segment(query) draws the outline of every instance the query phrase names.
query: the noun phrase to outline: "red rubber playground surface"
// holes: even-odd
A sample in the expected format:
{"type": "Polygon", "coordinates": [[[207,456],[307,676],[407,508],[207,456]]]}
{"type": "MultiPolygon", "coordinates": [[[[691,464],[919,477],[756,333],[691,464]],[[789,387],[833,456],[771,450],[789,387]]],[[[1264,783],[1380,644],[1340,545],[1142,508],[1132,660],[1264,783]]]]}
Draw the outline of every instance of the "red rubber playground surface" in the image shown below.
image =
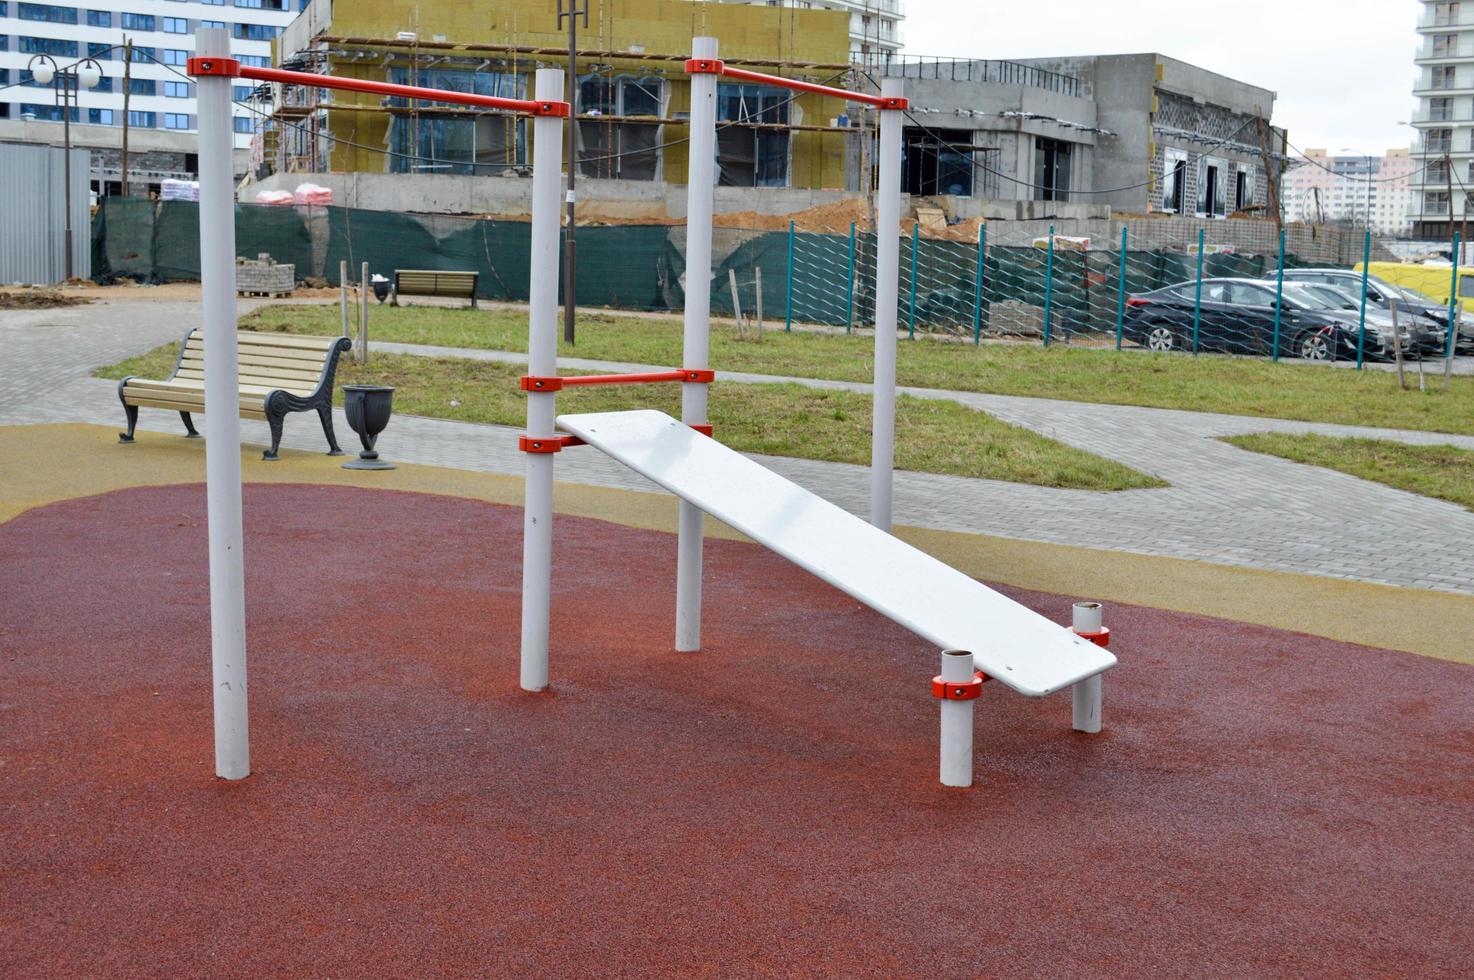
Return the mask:
{"type": "MultiPolygon", "coordinates": [[[[754,545],[709,541],[704,652],[671,653],[674,537],[585,519],[558,518],[552,695],[516,691],[521,511],[449,497],[321,487],[249,485],[245,488],[254,776],[234,784],[213,778],[203,487],[136,489],[42,507],[0,526],[0,973],[10,977],[69,975],[1115,975],[1467,975],[1474,971],[1474,668],[1256,627],[1121,605],[1107,610],[1121,665],[1107,676],[1103,736],[1072,733],[1067,696],[1032,702],[990,684],[979,703],[977,789],[945,792],[936,783],[935,650],[754,545]]],[[[1063,622],[1070,597],[1010,593],[1063,622]]]]}

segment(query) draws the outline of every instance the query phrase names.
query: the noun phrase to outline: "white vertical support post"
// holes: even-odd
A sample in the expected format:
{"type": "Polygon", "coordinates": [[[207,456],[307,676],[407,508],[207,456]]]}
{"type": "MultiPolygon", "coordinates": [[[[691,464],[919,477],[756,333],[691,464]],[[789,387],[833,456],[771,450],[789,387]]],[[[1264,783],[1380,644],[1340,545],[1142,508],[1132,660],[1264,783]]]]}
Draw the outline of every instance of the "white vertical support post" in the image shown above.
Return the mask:
{"type": "MultiPolygon", "coordinates": [[[[533,181],[529,305],[529,374],[536,377],[556,376],[559,267],[559,187],[562,163],[562,121],[560,117],[539,115],[533,122],[533,181]]],[[[543,691],[549,684],[549,648],[552,551],[553,484],[554,453],[526,452],[520,687],[528,691],[543,691]]],[[[554,440],[556,415],[555,392],[529,392],[526,436],[531,440],[554,440]]],[[[562,101],[564,72],[560,69],[537,69],[534,98],[539,101],[562,101]]]]}
{"type": "MultiPolygon", "coordinates": [[[[688,174],[683,369],[707,370],[708,365],[713,210],[714,206],[717,73],[700,72],[691,74],[690,136],[688,174]]],[[[675,649],[681,653],[700,650],[703,541],[703,514],[694,504],[679,500],[675,649]]],[[[682,421],[689,424],[707,423],[708,387],[704,382],[682,384],[682,421]]],[[[692,59],[716,61],[718,54],[717,38],[693,38],[692,59]]]]}
{"type": "MultiPolygon", "coordinates": [[[[1097,674],[1072,685],[1072,722],[1074,730],[1089,733],[1100,733],[1102,725],[1102,676],[1097,674]]],[[[1102,632],[1102,605],[1095,602],[1078,602],[1073,605],[1072,630],[1083,636],[1099,636],[1102,632]]]]}
{"type": "Polygon", "coordinates": [[[360,303],[359,308],[360,319],[359,328],[360,341],[359,348],[359,359],[361,363],[366,365],[368,361],[369,345],[368,323],[369,313],[369,263],[365,260],[361,266],[358,293],[360,303]]]}
{"type": "Polygon", "coordinates": [[[348,272],[348,264],[346,259],[340,261],[340,298],[342,329],[342,336],[349,339],[351,335],[349,308],[349,294],[350,286],[348,272]]]}
{"type": "MultiPolygon", "coordinates": [[[[875,335],[875,374],[872,395],[872,443],[870,524],[887,532],[891,531],[896,387],[897,329],[902,121],[902,110],[880,108],[879,167],[875,233],[877,245],[875,335]]],[[[904,89],[903,79],[884,78],[881,83],[881,94],[886,97],[901,97],[904,89]]]]}
{"type": "MultiPolygon", "coordinates": [[[[974,699],[944,697],[939,700],[940,716],[940,781],[944,786],[965,788],[971,786],[973,781],[973,747],[974,699]]],[[[957,685],[956,691],[979,685],[975,675],[973,655],[970,651],[946,650],[941,653],[941,673],[938,678],[945,685],[957,685]]]]}
{"type": "MultiPolygon", "coordinates": [[[[231,76],[203,75],[197,78],[200,197],[199,210],[204,348],[205,423],[213,698],[216,774],[223,779],[242,779],[250,774],[245,622],[241,467],[235,273],[235,244],[231,76]]],[[[200,29],[196,36],[196,57],[229,57],[229,35],[222,29],[200,29]]]]}

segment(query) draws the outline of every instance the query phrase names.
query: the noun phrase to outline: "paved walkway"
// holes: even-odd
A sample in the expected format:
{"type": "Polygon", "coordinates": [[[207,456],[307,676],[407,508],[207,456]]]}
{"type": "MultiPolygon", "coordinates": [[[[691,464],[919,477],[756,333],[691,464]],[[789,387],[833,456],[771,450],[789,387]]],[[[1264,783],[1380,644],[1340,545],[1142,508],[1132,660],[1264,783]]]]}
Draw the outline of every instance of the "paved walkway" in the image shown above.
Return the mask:
{"type": "MultiPolygon", "coordinates": [[[[920,397],[949,398],[1168,480],[1171,488],[1111,493],[1056,489],[903,471],[896,474],[895,521],[903,524],[1474,594],[1474,515],[1461,508],[1325,470],[1245,452],[1217,441],[1216,436],[1261,431],[1350,434],[1474,448],[1474,438],[995,395],[904,389],[920,397]]],[[[179,337],[198,312],[193,303],[148,306],[99,304],[76,309],[0,314],[0,424],[70,420],[118,425],[123,421],[112,383],[87,377],[90,370],[179,337]]],[[[380,442],[385,455],[401,461],[518,475],[523,463],[511,428],[398,416],[380,442]]],[[[861,515],[868,507],[868,472],[861,466],[756,456],[777,472],[861,515]]],[[[563,481],[653,491],[653,485],[592,450],[561,453],[557,472],[563,481]]],[[[286,423],[284,447],[316,451],[323,447],[316,420],[294,415],[286,423]]],[[[523,355],[377,343],[373,351],[436,354],[519,362],[523,355]]],[[[146,410],[140,416],[140,430],[178,433],[177,416],[146,410]]],[[[720,381],[794,380],[816,386],[865,390],[865,385],[721,373],[720,381]]],[[[647,366],[563,359],[566,367],[614,370],[647,366]]],[[[249,442],[268,442],[265,424],[243,421],[243,436],[249,442]]],[[[353,441],[340,415],[340,442],[353,441]]]]}

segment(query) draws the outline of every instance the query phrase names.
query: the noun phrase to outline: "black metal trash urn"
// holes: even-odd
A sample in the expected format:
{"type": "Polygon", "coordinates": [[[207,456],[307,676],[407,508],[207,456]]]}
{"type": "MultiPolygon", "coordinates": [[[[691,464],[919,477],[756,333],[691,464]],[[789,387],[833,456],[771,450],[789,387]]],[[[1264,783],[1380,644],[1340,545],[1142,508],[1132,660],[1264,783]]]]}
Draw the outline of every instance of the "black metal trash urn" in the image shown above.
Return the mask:
{"type": "Polygon", "coordinates": [[[390,280],[379,274],[374,274],[370,281],[373,292],[378,302],[381,304],[387,299],[390,291],[390,280]]]}
{"type": "Polygon", "coordinates": [[[364,470],[382,470],[395,469],[394,465],[380,459],[374,447],[378,435],[386,428],[392,413],[392,397],[394,388],[389,386],[363,385],[344,385],[344,409],[350,428],[358,434],[364,448],[356,459],[343,464],[344,468],[364,470]]]}

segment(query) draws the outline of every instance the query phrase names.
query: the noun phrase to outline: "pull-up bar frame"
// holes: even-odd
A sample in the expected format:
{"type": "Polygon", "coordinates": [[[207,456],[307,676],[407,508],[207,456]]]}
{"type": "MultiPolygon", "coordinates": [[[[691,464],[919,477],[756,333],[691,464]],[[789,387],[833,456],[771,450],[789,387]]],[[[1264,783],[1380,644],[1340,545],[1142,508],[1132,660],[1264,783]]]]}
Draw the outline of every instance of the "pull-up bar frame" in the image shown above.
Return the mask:
{"type": "Polygon", "coordinates": [[[889,110],[905,110],[909,108],[909,101],[901,96],[872,95],[806,81],[730,67],[719,59],[693,58],[685,61],[685,71],[691,75],[710,74],[832,97],[889,110]]]}
{"type": "MultiPolygon", "coordinates": [[[[558,210],[563,120],[570,115],[569,103],[562,101],[563,73],[560,69],[538,69],[533,100],[513,99],[243,65],[230,55],[230,37],[223,29],[203,28],[196,33],[195,56],[187,60],[188,73],[197,79],[199,112],[200,239],[206,404],[205,423],[215,770],[221,779],[242,779],[250,774],[246,650],[236,291],[232,113],[231,83],[234,78],[352,91],[487,109],[530,116],[534,118],[529,319],[531,324],[530,371],[536,375],[556,376],[556,349],[558,210]]],[[[551,458],[528,454],[529,511],[525,526],[524,563],[541,561],[545,579],[551,550],[551,458]]],[[[547,588],[523,594],[524,649],[531,623],[533,645],[546,646],[550,608],[547,588]]],[[[551,394],[529,394],[529,434],[535,438],[553,437],[554,413],[551,394]]]]}

